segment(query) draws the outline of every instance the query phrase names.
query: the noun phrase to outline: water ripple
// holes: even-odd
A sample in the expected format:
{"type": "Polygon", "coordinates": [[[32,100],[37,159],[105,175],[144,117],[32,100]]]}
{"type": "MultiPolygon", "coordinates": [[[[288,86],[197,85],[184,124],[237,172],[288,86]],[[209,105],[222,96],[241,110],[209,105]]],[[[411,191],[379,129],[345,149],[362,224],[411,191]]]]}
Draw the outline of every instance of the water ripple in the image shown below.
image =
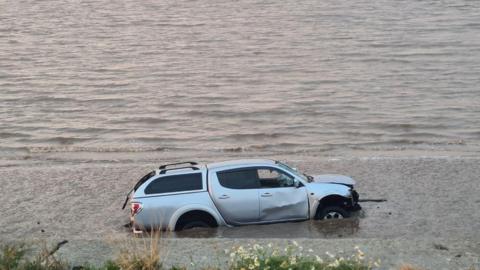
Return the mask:
{"type": "Polygon", "coordinates": [[[0,150],[37,153],[90,152],[106,152],[209,151],[225,153],[272,154],[283,152],[294,153],[393,150],[459,151],[480,152],[480,96],[478,91],[480,68],[480,2],[461,0],[450,3],[432,0],[399,2],[392,0],[368,1],[299,1],[265,2],[243,0],[234,2],[170,1],[43,1],[0,1],[0,150]]]}

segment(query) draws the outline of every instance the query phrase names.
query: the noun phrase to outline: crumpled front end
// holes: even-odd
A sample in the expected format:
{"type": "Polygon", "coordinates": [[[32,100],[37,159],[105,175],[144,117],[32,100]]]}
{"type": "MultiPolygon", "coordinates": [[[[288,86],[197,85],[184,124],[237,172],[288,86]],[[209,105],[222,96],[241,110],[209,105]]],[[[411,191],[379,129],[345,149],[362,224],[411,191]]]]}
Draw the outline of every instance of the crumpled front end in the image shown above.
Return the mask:
{"type": "Polygon", "coordinates": [[[359,203],[359,196],[358,192],[354,189],[352,189],[351,192],[351,199],[346,206],[346,210],[351,211],[358,211],[362,209],[359,203]]]}
{"type": "Polygon", "coordinates": [[[350,177],[342,175],[336,175],[330,174],[328,175],[318,175],[313,177],[313,182],[308,184],[310,194],[314,193],[313,201],[318,200],[320,207],[325,207],[325,205],[336,205],[341,207],[350,212],[358,211],[362,209],[359,203],[359,193],[354,189],[355,181],[350,177]],[[339,200],[339,196],[343,198],[339,200]]]}

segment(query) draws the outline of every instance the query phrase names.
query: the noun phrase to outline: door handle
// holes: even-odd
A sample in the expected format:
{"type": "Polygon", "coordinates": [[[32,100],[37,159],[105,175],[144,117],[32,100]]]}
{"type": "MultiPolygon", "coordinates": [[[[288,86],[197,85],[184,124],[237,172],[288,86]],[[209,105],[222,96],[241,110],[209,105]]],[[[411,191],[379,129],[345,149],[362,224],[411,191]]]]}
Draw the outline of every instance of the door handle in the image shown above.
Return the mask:
{"type": "Polygon", "coordinates": [[[224,194],[220,196],[219,199],[226,199],[230,198],[228,195],[224,194]]]}
{"type": "Polygon", "coordinates": [[[261,194],[261,197],[271,197],[272,195],[273,194],[266,192],[268,193],[265,193],[261,194]]]}

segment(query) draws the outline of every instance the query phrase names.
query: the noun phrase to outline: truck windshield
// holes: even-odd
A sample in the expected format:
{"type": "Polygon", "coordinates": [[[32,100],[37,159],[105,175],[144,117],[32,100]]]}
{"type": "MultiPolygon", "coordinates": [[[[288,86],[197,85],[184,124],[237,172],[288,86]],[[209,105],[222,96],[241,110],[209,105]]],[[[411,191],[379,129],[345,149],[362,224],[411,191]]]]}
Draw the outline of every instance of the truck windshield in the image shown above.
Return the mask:
{"type": "Polygon", "coordinates": [[[303,174],[299,172],[295,169],[292,168],[286,164],[285,164],[281,162],[277,161],[277,163],[280,167],[284,169],[290,173],[300,178],[305,181],[310,182],[311,182],[308,176],[309,175],[303,174]]]}

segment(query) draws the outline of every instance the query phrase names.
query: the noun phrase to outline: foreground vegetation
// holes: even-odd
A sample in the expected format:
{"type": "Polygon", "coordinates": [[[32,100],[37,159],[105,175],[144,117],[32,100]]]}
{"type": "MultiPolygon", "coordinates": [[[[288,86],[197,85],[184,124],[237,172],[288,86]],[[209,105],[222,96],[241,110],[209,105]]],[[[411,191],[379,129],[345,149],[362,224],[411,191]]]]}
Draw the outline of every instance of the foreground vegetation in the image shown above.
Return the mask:
{"type": "MultiPolygon", "coordinates": [[[[270,244],[264,247],[257,245],[245,247],[241,246],[235,247],[230,250],[224,250],[229,259],[217,266],[205,267],[196,266],[194,262],[187,263],[189,269],[213,270],[221,269],[236,270],[316,270],[368,270],[378,268],[380,261],[365,260],[365,255],[357,246],[356,253],[347,258],[335,256],[328,253],[323,257],[313,254],[313,250],[304,250],[295,241],[284,249],[275,248],[270,244]]],[[[147,249],[122,250],[114,260],[108,261],[99,267],[90,265],[74,266],[58,258],[55,254],[64,242],[50,249],[46,246],[34,255],[23,245],[8,245],[3,247],[0,253],[0,270],[165,270],[182,270],[187,269],[186,265],[163,267],[159,248],[158,241],[151,241],[147,249]]],[[[402,269],[415,269],[405,267],[402,269]]]]}

